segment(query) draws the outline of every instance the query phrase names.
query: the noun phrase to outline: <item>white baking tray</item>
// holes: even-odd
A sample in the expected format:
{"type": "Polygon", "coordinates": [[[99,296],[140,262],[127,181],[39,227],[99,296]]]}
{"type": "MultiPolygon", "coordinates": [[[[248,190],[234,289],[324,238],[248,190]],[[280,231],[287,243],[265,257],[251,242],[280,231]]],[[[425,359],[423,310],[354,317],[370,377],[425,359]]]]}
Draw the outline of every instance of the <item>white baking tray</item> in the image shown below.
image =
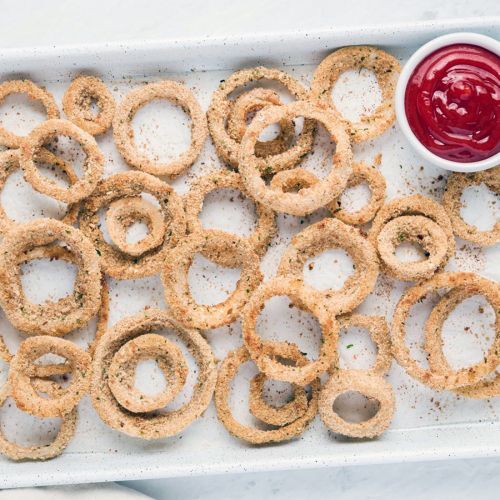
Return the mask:
{"type": "MultiPolygon", "coordinates": [[[[378,439],[367,441],[343,439],[330,435],[317,419],[299,440],[275,446],[249,446],[231,437],[216,418],[213,403],[201,418],[179,436],[148,443],[124,436],[106,427],[95,414],[87,397],[80,404],[77,434],[62,456],[44,463],[14,463],[0,457],[0,487],[9,487],[285,469],[500,455],[500,398],[488,401],[465,400],[447,392],[437,393],[411,380],[394,362],[389,377],[397,393],[397,411],[390,429],[378,439]]],[[[184,82],[192,89],[206,110],[213,89],[235,69],[260,64],[283,68],[307,85],[316,64],[335,47],[352,44],[375,44],[388,50],[402,61],[419,45],[436,36],[455,31],[474,31],[499,37],[500,18],[439,23],[425,23],[303,33],[288,33],[224,39],[121,43],[97,45],[0,50],[0,79],[27,77],[50,88],[59,103],[66,85],[78,72],[96,73],[106,80],[117,98],[142,82],[168,78],[184,82]]],[[[439,200],[447,175],[416,157],[395,126],[380,138],[354,148],[356,158],[372,159],[377,152],[384,154],[381,169],[388,182],[388,199],[418,191],[439,200]]],[[[455,365],[477,359],[488,343],[484,336],[464,332],[464,326],[477,333],[491,327],[492,313],[486,306],[484,315],[477,315],[481,300],[470,299],[447,324],[445,334],[447,354],[455,365]]],[[[156,104],[141,110],[133,124],[141,138],[156,137],[148,143],[159,155],[180,150],[189,139],[182,113],[167,104],[156,104]]],[[[266,337],[291,338],[304,350],[313,356],[319,342],[314,323],[278,299],[267,307],[261,323],[266,337]]],[[[165,307],[158,277],[135,281],[111,281],[111,323],[148,306],[165,307]]],[[[252,226],[251,204],[221,192],[209,198],[202,216],[205,225],[243,233],[252,226]]],[[[32,301],[57,296],[70,290],[73,276],[64,263],[40,263],[27,268],[23,284],[32,301]]],[[[58,207],[32,194],[19,175],[13,176],[0,199],[9,212],[24,220],[43,210],[46,215],[54,214],[58,207]]],[[[499,249],[481,249],[457,240],[457,254],[447,269],[472,270],[497,281],[500,276],[499,249]]],[[[198,258],[190,274],[192,289],[200,301],[220,301],[235,282],[237,271],[223,272],[209,282],[200,275],[212,276],[215,268],[198,258]]],[[[280,233],[261,263],[266,279],[273,275],[281,254],[293,234],[320,217],[316,214],[306,218],[278,216],[280,233]]],[[[0,410],[0,424],[8,435],[27,443],[52,428],[16,411],[12,403],[0,410]]],[[[354,112],[377,96],[371,77],[363,73],[340,85],[336,97],[347,112],[354,112]]],[[[349,262],[338,252],[331,252],[315,260],[315,267],[306,278],[318,286],[338,285],[348,272],[349,262]]],[[[358,310],[370,314],[383,314],[390,320],[394,305],[406,285],[380,277],[376,290],[358,310]]],[[[341,342],[341,357],[348,366],[365,366],[373,356],[366,335],[351,331],[341,342]]],[[[239,323],[206,333],[219,360],[229,351],[242,343],[239,323]]],[[[492,221],[492,197],[468,193],[466,216],[486,228],[492,221]]],[[[184,194],[192,177],[221,166],[208,140],[203,154],[187,175],[173,182],[176,189],[184,194]]],[[[9,126],[29,130],[39,118],[36,108],[28,108],[21,121],[8,106],[20,104],[15,99],[0,108],[0,118],[9,126]]],[[[106,175],[126,168],[108,134],[98,140],[107,157],[106,175]]],[[[246,422],[244,379],[252,374],[251,367],[246,367],[236,384],[235,411],[246,422]]],[[[0,313],[0,330],[13,350],[21,339],[0,313]]],[[[409,326],[411,341],[418,344],[426,304],[409,326]]],[[[148,366],[142,366],[139,375],[141,387],[154,384],[156,377],[148,366]]],[[[85,346],[95,324],[68,337],[85,346]]],[[[320,174],[324,171],[319,152],[306,164],[320,174]]],[[[347,203],[362,203],[364,192],[356,189],[347,203]]],[[[0,377],[6,377],[6,366],[0,366],[0,377]]]]}

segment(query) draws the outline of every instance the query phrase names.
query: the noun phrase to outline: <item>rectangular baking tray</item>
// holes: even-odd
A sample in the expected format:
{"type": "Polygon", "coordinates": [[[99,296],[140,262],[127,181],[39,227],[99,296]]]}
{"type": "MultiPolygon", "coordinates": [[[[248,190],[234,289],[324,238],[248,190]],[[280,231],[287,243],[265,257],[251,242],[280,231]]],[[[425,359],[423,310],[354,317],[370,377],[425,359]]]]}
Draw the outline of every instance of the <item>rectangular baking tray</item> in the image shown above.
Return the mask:
{"type": "MultiPolygon", "coordinates": [[[[109,429],[98,419],[87,397],[79,405],[80,416],[77,434],[61,457],[42,463],[13,463],[0,456],[0,488],[257,471],[477,457],[500,456],[500,398],[488,401],[463,400],[450,393],[436,393],[410,379],[394,362],[389,377],[397,396],[397,411],[390,429],[379,438],[369,441],[353,441],[329,435],[318,418],[300,438],[287,444],[257,447],[247,445],[231,437],[217,420],[212,402],[203,417],[178,436],[153,442],[137,441],[109,429]]],[[[0,50],[0,72],[2,80],[25,77],[47,86],[59,102],[68,82],[78,73],[98,74],[107,82],[117,98],[143,82],[169,78],[183,82],[193,90],[205,110],[209,105],[210,95],[219,83],[236,69],[260,64],[283,68],[307,85],[317,63],[336,47],[353,44],[373,44],[388,50],[403,62],[420,45],[436,36],[455,31],[472,31],[498,37],[500,33],[500,17],[306,32],[264,34],[241,38],[169,40],[0,50]]],[[[383,156],[381,169],[388,183],[387,199],[419,191],[439,200],[447,174],[427,164],[413,153],[396,126],[382,136],[355,148],[356,158],[371,159],[380,151],[383,156]]],[[[165,307],[159,279],[155,277],[136,282],[111,280],[111,323],[148,306],[165,307]]],[[[458,240],[457,254],[447,269],[472,270],[497,281],[500,274],[500,258],[497,248],[482,249],[458,240]]],[[[221,194],[210,200],[203,221],[235,232],[248,229],[252,214],[238,201],[221,194]]],[[[293,218],[280,215],[279,220],[280,233],[261,263],[266,279],[273,275],[280,255],[294,233],[318,218],[293,218]]],[[[376,290],[360,308],[361,312],[384,315],[390,320],[393,308],[405,285],[381,279],[376,290]]],[[[230,271],[214,284],[201,279],[200,272],[213,272],[208,263],[200,262],[190,280],[195,296],[219,301],[235,281],[230,271]]],[[[141,116],[146,132],[159,123],[167,133],[154,147],[176,149],[187,137],[177,138],[179,121],[171,122],[170,115],[147,108],[141,116]]],[[[59,268],[58,280],[50,280],[50,270],[40,265],[40,275],[28,275],[25,285],[29,296],[43,295],[48,287],[55,294],[58,286],[71,287],[71,274],[59,268]]],[[[237,324],[206,333],[218,360],[241,343],[240,328],[237,324]]],[[[21,415],[8,418],[13,407],[0,410],[0,421],[11,438],[42,432],[41,424],[21,415]]],[[[287,329],[301,329],[301,319],[283,312],[281,303],[266,312],[267,333],[278,332],[285,339],[287,329]]],[[[184,194],[192,177],[221,166],[217,161],[212,145],[207,142],[205,150],[189,174],[174,182],[175,189],[184,194]]],[[[468,360],[470,340],[460,331],[469,318],[465,309],[451,324],[451,335],[458,335],[453,354],[459,360],[468,360]]],[[[109,132],[98,141],[107,157],[105,176],[127,168],[116,151],[109,132]]],[[[355,336],[343,341],[343,358],[367,363],[369,344],[355,336]],[[346,351],[346,341],[355,344],[352,351],[346,351]]],[[[339,280],[347,265],[341,254],[336,267],[318,263],[319,274],[311,270],[310,279],[339,280]]],[[[15,188],[2,195],[2,203],[26,219],[31,213],[23,197],[14,195],[15,188]]],[[[468,218],[481,221],[485,212],[480,195],[468,201],[468,218]]],[[[8,324],[2,312],[0,326],[8,343],[14,347],[22,338],[8,324]]],[[[318,338],[300,337],[299,347],[311,353],[318,338]]],[[[358,97],[363,94],[359,86],[369,81],[369,76],[362,75],[351,83],[358,97]]],[[[68,337],[84,344],[93,325],[68,337]]],[[[322,170],[313,158],[310,168],[322,170]]],[[[349,109],[348,95],[342,99],[349,109]]],[[[29,116],[23,126],[29,130],[29,116]]]]}

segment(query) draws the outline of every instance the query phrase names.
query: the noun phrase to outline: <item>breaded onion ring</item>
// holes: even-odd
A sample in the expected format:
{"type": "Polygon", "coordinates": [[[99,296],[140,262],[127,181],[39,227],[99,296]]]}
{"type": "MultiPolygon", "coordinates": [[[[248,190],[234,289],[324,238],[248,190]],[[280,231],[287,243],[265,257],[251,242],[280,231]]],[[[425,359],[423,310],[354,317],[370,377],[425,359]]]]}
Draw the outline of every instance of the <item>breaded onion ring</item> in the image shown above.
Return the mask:
{"type": "MultiPolygon", "coordinates": [[[[48,120],[52,119],[59,118],[59,111],[53,96],[46,90],[36,85],[31,80],[10,80],[0,84],[0,103],[9,95],[19,93],[27,94],[30,99],[38,101],[44,106],[48,120]]],[[[24,138],[11,132],[0,126],[0,144],[9,148],[19,148],[24,138]]]]}
{"type": "Polygon", "coordinates": [[[61,417],[70,412],[78,403],[88,390],[90,381],[89,373],[91,358],[86,352],[71,342],[60,338],[44,336],[29,337],[21,343],[15,355],[11,360],[8,379],[12,395],[17,407],[23,411],[39,417],[61,417]],[[60,395],[49,399],[41,397],[36,391],[32,384],[32,378],[34,374],[34,362],[41,357],[49,353],[58,355],[67,359],[71,365],[72,374],[69,386],[64,389],[60,395]]]}
{"type": "Polygon", "coordinates": [[[340,114],[333,103],[331,92],[342,73],[351,69],[360,69],[364,68],[373,71],[377,79],[382,95],[382,102],[371,115],[362,115],[356,123],[343,119],[353,142],[360,142],[376,137],[381,134],[395,122],[394,99],[394,94],[400,70],[400,64],[393,56],[382,50],[367,46],[351,46],[336,50],[324,59],[319,65],[315,71],[311,85],[312,98],[329,105],[336,113],[340,114]]]}
{"type": "Polygon", "coordinates": [[[94,136],[102,134],[108,130],[111,125],[115,110],[115,101],[111,93],[101,79],[93,76],[79,76],[72,81],[63,96],[62,103],[64,112],[69,120],[85,131],[94,136]],[[92,111],[90,106],[94,100],[99,108],[97,116],[92,111]]]}
{"type": "MultiPolygon", "coordinates": [[[[20,168],[19,161],[19,150],[8,150],[0,153],[0,192],[4,188],[7,180],[10,175],[20,168]]],[[[79,180],[70,165],[46,149],[41,149],[36,159],[54,166],[60,169],[67,177],[70,183],[73,184],[79,180]]],[[[0,204],[0,234],[4,234],[11,229],[19,224],[8,216],[0,204]]],[[[67,210],[61,222],[71,225],[75,223],[77,219],[79,208],[78,203],[67,206],[67,210]]]]}
{"type": "Polygon", "coordinates": [[[113,175],[102,181],[92,196],[87,199],[83,205],[80,216],[80,228],[92,241],[101,257],[101,264],[105,273],[116,279],[135,279],[156,274],[166,257],[169,248],[175,245],[185,233],[185,218],[181,199],[170,185],[146,173],[135,171],[130,171],[113,175]],[[104,236],[100,228],[99,210],[107,207],[117,199],[140,196],[143,192],[148,193],[157,199],[164,218],[166,233],[161,247],[137,257],[128,256],[105,241],[104,236]]]}
{"type": "Polygon", "coordinates": [[[279,276],[292,276],[298,278],[303,278],[303,267],[308,259],[314,257],[331,248],[341,248],[347,252],[354,261],[355,270],[345,281],[341,289],[335,289],[317,290],[309,286],[310,292],[316,301],[326,300],[339,315],[350,312],[361,303],[374,288],[379,270],[378,260],[375,249],[360,233],[358,229],[333,218],[323,220],[308,227],[295,236],[281,258],[278,270],[279,276]]]}
{"type": "MultiPolygon", "coordinates": [[[[227,170],[219,170],[208,174],[195,180],[191,185],[189,192],[184,196],[184,202],[188,232],[192,233],[204,229],[198,216],[202,210],[205,197],[211,192],[218,189],[234,189],[240,191],[243,195],[248,196],[240,175],[235,172],[231,172],[227,170]]],[[[260,256],[266,252],[269,244],[277,232],[276,220],[274,212],[270,209],[259,203],[255,203],[255,207],[257,216],[257,222],[255,230],[247,237],[242,238],[248,242],[254,251],[260,256]]]]}
{"type": "Polygon", "coordinates": [[[26,180],[37,191],[67,203],[75,203],[87,197],[93,192],[102,176],[104,167],[104,157],[95,140],[92,136],[69,121],[57,119],[52,119],[44,122],[33,129],[22,143],[20,147],[20,156],[19,161],[26,180]],[[68,136],[79,143],[86,155],[83,165],[84,174],[82,178],[67,188],[60,185],[40,173],[35,163],[44,144],[58,135],[68,136]]]}
{"type": "Polygon", "coordinates": [[[143,413],[163,408],[175,398],[186,382],[188,371],[188,366],[180,348],[172,342],[157,334],[145,334],[131,340],[124,344],[113,357],[109,367],[108,384],[113,395],[121,406],[134,413],[143,413]],[[166,388],[153,396],[146,395],[141,391],[135,388],[135,370],[140,360],[154,359],[165,376],[166,388]]]}
{"type": "Polygon", "coordinates": [[[333,432],[346,436],[358,438],[373,438],[383,433],[389,426],[395,411],[395,398],[393,388],[383,377],[358,370],[340,370],[332,375],[321,389],[319,399],[319,414],[325,426],[333,432]],[[337,397],[350,391],[357,391],[366,397],[377,400],[380,406],[376,414],[371,418],[362,422],[349,422],[340,417],[333,409],[333,405],[337,397]]]}
{"type": "Polygon", "coordinates": [[[335,317],[335,311],[328,307],[325,301],[317,299],[316,295],[312,293],[310,287],[304,285],[301,280],[285,277],[276,277],[261,285],[254,293],[241,313],[243,340],[252,358],[261,372],[273,379],[303,385],[307,384],[326,370],[335,360],[339,329],[339,325],[335,317]],[[303,366],[288,366],[267,354],[265,349],[265,345],[256,330],[257,320],[267,300],[276,296],[287,296],[293,304],[310,313],[318,320],[322,333],[322,342],[319,357],[303,366]]]}
{"type": "MultiPolygon", "coordinates": [[[[388,326],[385,320],[382,316],[366,316],[354,313],[339,317],[340,330],[352,327],[357,327],[362,328],[368,331],[371,339],[377,347],[377,353],[375,361],[372,367],[366,371],[366,373],[381,376],[386,375],[389,371],[392,361],[392,354],[389,330],[388,326]]],[[[331,366],[330,373],[340,368],[337,354],[337,361],[331,366]]]]}
{"type": "Polygon", "coordinates": [[[131,436],[147,439],[157,439],[174,435],[182,431],[195,420],[201,416],[211,401],[216,381],[217,373],[214,357],[209,345],[197,330],[185,328],[178,323],[165,311],[154,309],[148,309],[134,316],[123,319],[111,328],[98,342],[92,363],[92,374],[90,392],[93,405],[102,420],[113,429],[131,436]],[[172,329],[185,343],[198,365],[197,378],[190,401],[175,410],[150,414],[132,414],[121,406],[113,396],[108,384],[109,368],[115,353],[130,340],[160,329],[172,329]]]}
{"type": "Polygon", "coordinates": [[[42,335],[61,336],[77,328],[84,326],[98,311],[100,303],[100,293],[101,275],[98,257],[92,244],[80,230],[53,219],[40,219],[17,226],[6,234],[0,248],[0,272],[2,284],[0,288],[0,302],[10,322],[18,329],[30,335],[42,335]],[[20,261],[24,252],[50,244],[63,241],[73,255],[78,267],[73,293],[55,302],[48,301],[39,305],[28,301],[23,290],[21,279],[20,261]]]}
{"type": "MultiPolygon", "coordinates": [[[[270,425],[281,426],[286,425],[301,417],[307,412],[309,404],[306,389],[301,386],[293,384],[293,399],[290,401],[280,406],[275,406],[267,402],[264,398],[263,394],[266,380],[269,380],[264,373],[259,373],[250,380],[249,399],[249,407],[250,413],[263,422],[270,425]]],[[[270,342],[265,345],[269,348],[270,354],[281,359],[294,362],[298,366],[305,365],[308,361],[301,353],[296,345],[282,342],[270,342]]]]}
{"type": "Polygon", "coordinates": [[[415,194],[410,196],[394,199],[385,204],[378,212],[373,222],[370,230],[368,236],[369,241],[376,247],[378,237],[382,229],[387,223],[396,218],[405,215],[420,215],[428,218],[440,226],[445,233],[448,241],[446,257],[442,262],[438,270],[442,270],[448,261],[455,253],[455,240],[450,220],[444,208],[438,203],[431,199],[419,194],[415,194]]]}
{"type": "Polygon", "coordinates": [[[447,255],[448,243],[447,235],[439,225],[427,217],[416,215],[402,216],[393,219],[383,226],[377,238],[377,247],[379,255],[385,267],[385,272],[391,276],[404,281],[419,281],[430,278],[436,271],[442,267],[447,255]],[[427,257],[417,261],[402,261],[395,254],[397,246],[405,242],[421,245],[427,257]]]}
{"type": "MultiPolygon", "coordinates": [[[[63,416],[60,428],[54,440],[49,444],[38,445],[25,447],[8,440],[0,429],[0,454],[4,455],[11,460],[17,461],[26,460],[46,460],[60,455],[64,450],[75,433],[77,421],[77,410],[75,406],[70,412],[63,416]]],[[[31,382],[37,392],[44,392],[51,398],[56,398],[62,395],[63,391],[55,382],[39,379],[35,379],[31,382]]],[[[9,395],[9,388],[7,390],[0,392],[0,407],[4,404],[9,395]]]]}
{"type": "Polygon", "coordinates": [[[306,101],[297,101],[290,104],[265,108],[259,112],[249,125],[241,143],[239,169],[244,183],[250,195],[257,201],[276,211],[296,215],[306,215],[328,204],[342,192],[352,171],[352,151],[348,136],[343,126],[334,113],[324,108],[306,101]],[[332,158],[332,168],[328,175],[318,183],[297,193],[283,193],[269,188],[261,177],[259,169],[259,161],[254,152],[256,142],[261,133],[266,127],[283,119],[296,117],[300,116],[316,120],[323,124],[336,145],[335,153],[332,158]]]}
{"type": "Polygon", "coordinates": [[[155,206],[151,203],[140,197],[119,198],[111,203],[106,213],[106,225],[110,236],[114,244],[124,253],[134,257],[138,257],[146,252],[154,249],[162,244],[165,236],[165,224],[162,212],[155,206]],[[127,229],[134,223],[139,221],[146,224],[148,228],[148,234],[140,240],[134,243],[127,243],[127,229]]]}
{"type": "MultiPolygon", "coordinates": [[[[443,351],[443,340],[441,334],[444,322],[457,306],[464,300],[477,294],[477,290],[464,287],[458,287],[451,290],[443,296],[432,310],[425,324],[424,330],[425,334],[425,340],[424,347],[428,355],[429,366],[432,371],[439,372],[445,372],[451,370],[450,366],[443,351]]],[[[461,387],[453,390],[455,392],[466,397],[478,399],[495,397],[500,395],[500,374],[489,380],[482,380],[474,385],[461,387]]],[[[498,333],[498,321],[496,327],[498,333]]]]}
{"type": "Polygon", "coordinates": [[[231,323],[237,319],[242,309],[249,299],[253,291],[262,281],[262,275],[259,268],[259,259],[247,242],[236,235],[216,230],[202,230],[188,236],[176,247],[170,252],[165,260],[161,277],[164,287],[165,299],[173,316],[186,327],[205,329],[216,328],[231,323]],[[196,253],[200,253],[217,264],[226,267],[241,267],[241,274],[235,289],[223,302],[213,305],[199,305],[193,298],[189,288],[188,279],[188,272],[196,253]]]}
{"type": "Polygon", "coordinates": [[[500,287],[495,283],[472,273],[456,272],[454,273],[439,273],[432,278],[407,290],[400,299],[395,309],[391,331],[393,354],[398,363],[406,370],[408,374],[420,382],[438,390],[449,390],[464,386],[469,386],[477,383],[484,377],[495,370],[500,361],[500,287]],[[451,289],[464,287],[477,294],[485,296],[493,308],[496,316],[496,330],[495,337],[483,361],[471,366],[457,370],[443,368],[438,371],[423,368],[413,359],[405,342],[405,323],[409,315],[411,307],[430,293],[443,288],[451,289]]]}
{"type": "Polygon", "coordinates": [[[484,184],[497,194],[500,194],[500,167],[496,167],[491,169],[470,174],[456,173],[452,173],[448,178],[446,188],[442,201],[444,208],[449,215],[454,232],[457,236],[481,246],[490,246],[500,242],[500,221],[497,221],[491,230],[481,231],[476,227],[465,222],[459,213],[462,206],[461,197],[464,190],[471,186],[484,184]]]}
{"type": "MultiPolygon", "coordinates": [[[[212,100],[207,113],[208,125],[217,153],[222,160],[235,168],[239,168],[240,141],[234,140],[226,129],[226,122],[234,104],[229,98],[230,94],[238,88],[252,82],[263,80],[269,80],[281,83],[297,100],[305,100],[309,99],[309,93],[301,84],[286,73],[278,70],[260,67],[237,71],[224,81],[212,95],[212,100]]],[[[278,171],[287,169],[297,164],[311,149],[313,144],[314,126],[314,120],[305,120],[303,128],[294,145],[283,153],[268,157],[255,159],[255,166],[258,172],[269,175],[278,171]]],[[[274,123],[281,123],[283,119],[293,119],[293,116],[279,117],[274,123]]],[[[257,136],[251,152],[257,154],[256,146],[258,140],[257,136]]]]}
{"type": "Polygon", "coordinates": [[[198,157],[208,134],[207,124],[205,115],[192,92],[185,86],[175,81],[165,80],[145,85],[128,93],[118,105],[113,122],[113,134],[116,146],[127,163],[136,168],[153,175],[174,177],[180,175],[192,165],[198,157]],[[165,99],[181,107],[190,117],[192,122],[191,129],[191,143],[190,148],[175,160],[167,163],[159,163],[152,160],[145,155],[139,152],[134,141],[134,133],[131,122],[137,111],[142,107],[155,99],[165,99]]]}
{"type": "MultiPolygon", "coordinates": [[[[249,114],[254,113],[270,105],[283,105],[277,92],[270,89],[257,87],[241,94],[235,99],[230,111],[227,122],[227,130],[230,136],[237,142],[241,142],[247,127],[247,118],[249,114]]],[[[280,127],[280,133],[275,139],[264,141],[257,141],[255,148],[256,157],[264,157],[284,153],[292,144],[295,134],[295,126],[292,120],[282,120],[279,125],[280,127]]]]}
{"type": "Polygon", "coordinates": [[[261,444],[286,441],[298,436],[303,433],[307,426],[314,418],[317,412],[317,406],[319,387],[319,379],[311,380],[312,395],[311,399],[308,403],[307,409],[305,413],[290,423],[275,429],[263,430],[246,426],[237,421],[232,414],[229,400],[231,388],[231,382],[236,375],[239,367],[244,363],[251,360],[250,355],[244,346],[229,353],[222,363],[219,369],[215,391],[214,398],[218,418],[230,433],[234,436],[247,442],[254,444],[261,444]]]}

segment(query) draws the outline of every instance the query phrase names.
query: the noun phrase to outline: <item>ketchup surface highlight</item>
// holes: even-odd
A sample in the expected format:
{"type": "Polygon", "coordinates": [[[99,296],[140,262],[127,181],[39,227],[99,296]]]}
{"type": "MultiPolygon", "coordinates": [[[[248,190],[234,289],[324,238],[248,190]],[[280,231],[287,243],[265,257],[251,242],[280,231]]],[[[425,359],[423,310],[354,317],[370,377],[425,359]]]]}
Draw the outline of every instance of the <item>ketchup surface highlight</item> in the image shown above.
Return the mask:
{"type": "Polygon", "coordinates": [[[488,50],[475,45],[465,44],[454,44],[439,49],[428,56],[417,66],[408,81],[405,94],[405,111],[409,125],[416,137],[429,151],[445,159],[465,163],[483,160],[500,152],[500,57],[488,50]]]}

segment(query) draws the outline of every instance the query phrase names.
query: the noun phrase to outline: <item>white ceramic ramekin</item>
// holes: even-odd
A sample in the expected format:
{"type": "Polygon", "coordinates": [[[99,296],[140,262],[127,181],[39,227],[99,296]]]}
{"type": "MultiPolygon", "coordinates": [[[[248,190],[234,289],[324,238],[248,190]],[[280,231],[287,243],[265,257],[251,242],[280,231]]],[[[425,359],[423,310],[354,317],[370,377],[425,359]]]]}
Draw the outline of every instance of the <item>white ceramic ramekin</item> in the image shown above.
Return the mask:
{"type": "Polygon", "coordinates": [[[480,161],[465,163],[448,160],[440,157],[430,151],[419,141],[410,128],[405,111],[405,93],[408,81],[418,64],[429,55],[440,48],[454,44],[468,44],[480,46],[500,56],[500,42],[490,37],[484,35],[473,33],[461,33],[459,32],[441,36],[432,40],[421,47],[411,56],[403,68],[398,81],[395,97],[396,114],[399,125],[404,134],[412,146],[424,159],[437,166],[451,171],[464,172],[474,172],[487,169],[500,164],[500,153],[480,161]]]}

